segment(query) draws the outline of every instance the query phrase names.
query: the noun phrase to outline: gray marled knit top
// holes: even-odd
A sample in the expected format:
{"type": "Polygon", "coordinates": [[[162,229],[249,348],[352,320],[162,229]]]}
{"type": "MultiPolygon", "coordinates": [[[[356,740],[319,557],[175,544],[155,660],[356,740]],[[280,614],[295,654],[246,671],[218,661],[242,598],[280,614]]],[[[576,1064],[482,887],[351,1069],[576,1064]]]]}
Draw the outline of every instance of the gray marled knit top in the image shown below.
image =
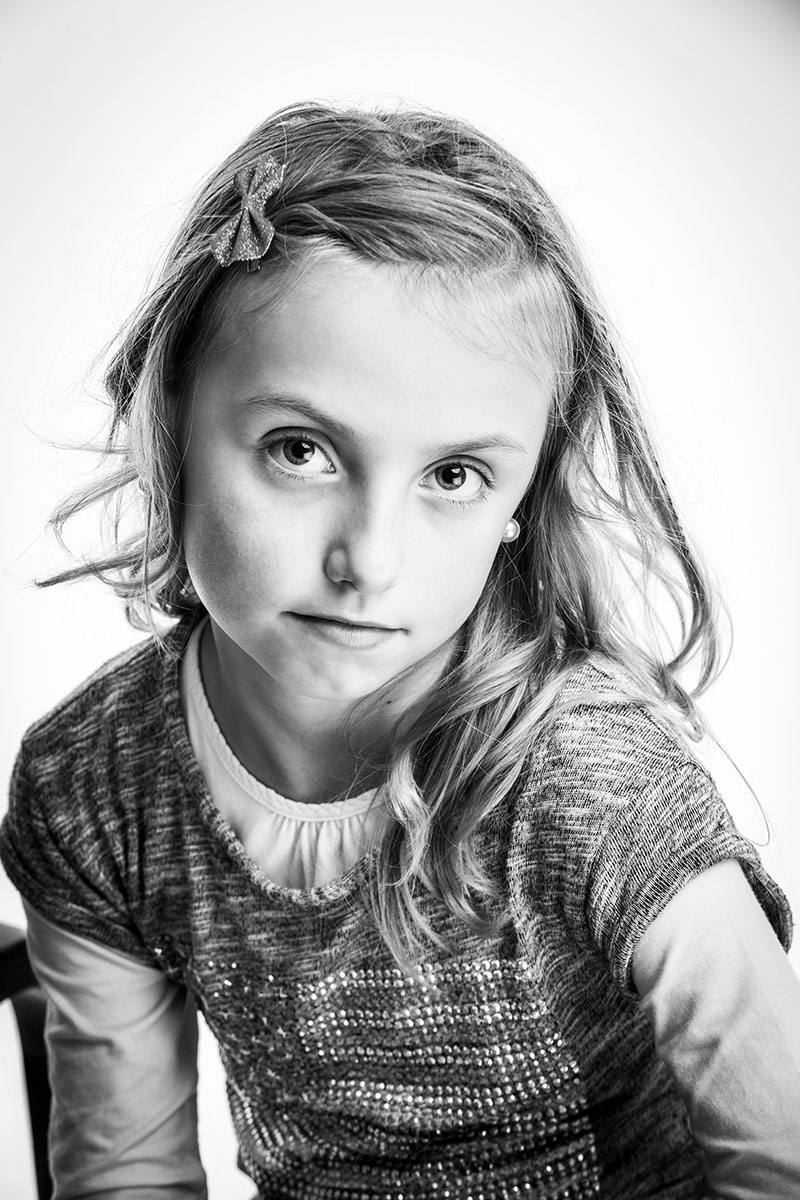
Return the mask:
{"type": "MultiPolygon", "coordinates": [[[[365,900],[370,855],[329,885],[301,892],[273,886],[255,867],[211,801],[189,745],[178,693],[178,667],[147,642],[106,666],[27,734],[14,772],[10,810],[0,833],[2,860],[18,889],[42,914],[76,933],[135,956],[191,990],[219,1042],[243,1166],[269,1200],[430,1200],[431,1196],[475,1200],[688,1197],[703,1196],[700,1158],[671,1078],[655,1056],[650,1028],[637,1006],[630,975],[633,948],[644,929],[687,880],[716,861],[737,857],[784,946],[790,942],[791,920],[784,895],[764,871],[752,846],[740,836],[706,772],[645,711],[623,700],[610,706],[584,701],[560,718],[534,755],[524,785],[483,830],[481,853],[504,884],[513,921],[501,936],[487,941],[467,933],[431,899],[424,910],[458,947],[453,956],[432,949],[422,971],[436,990],[422,989],[399,972],[374,929],[365,900]]],[[[572,676],[565,695],[609,689],[610,679],[586,666],[572,676]]]]}

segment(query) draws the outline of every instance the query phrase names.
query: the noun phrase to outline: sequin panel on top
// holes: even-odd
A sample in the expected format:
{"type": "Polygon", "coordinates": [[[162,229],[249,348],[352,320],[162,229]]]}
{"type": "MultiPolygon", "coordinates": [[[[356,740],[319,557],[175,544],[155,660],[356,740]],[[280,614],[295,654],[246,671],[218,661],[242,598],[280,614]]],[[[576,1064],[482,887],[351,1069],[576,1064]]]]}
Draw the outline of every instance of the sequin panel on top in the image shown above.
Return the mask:
{"type": "Polygon", "coordinates": [[[425,989],[388,964],[342,970],[312,982],[267,976],[262,989],[244,995],[237,964],[218,964],[217,986],[205,994],[205,1013],[218,1039],[228,1078],[228,1093],[244,1166],[264,1196],[276,1200],[428,1200],[432,1197],[491,1200],[533,1195],[544,1200],[585,1200],[600,1196],[594,1143],[578,1069],[532,979],[525,960],[452,959],[424,968],[425,989]]]}

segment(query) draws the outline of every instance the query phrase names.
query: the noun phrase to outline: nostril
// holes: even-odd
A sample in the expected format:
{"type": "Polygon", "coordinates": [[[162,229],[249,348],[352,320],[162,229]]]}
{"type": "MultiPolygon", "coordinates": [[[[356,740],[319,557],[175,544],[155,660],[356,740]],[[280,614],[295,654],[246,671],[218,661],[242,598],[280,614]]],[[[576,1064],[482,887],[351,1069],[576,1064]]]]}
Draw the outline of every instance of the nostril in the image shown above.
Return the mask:
{"type": "Polygon", "coordinates": [[[367,594],[384,591],[396,584],[400,568],[400,557],[389,544],[385,543],[377,547],[371,547],[360,541],[338,545],[329,552],[325,565],[325,573],[332,582],[339,584],[350,583],[357,591],[367,594]]]}

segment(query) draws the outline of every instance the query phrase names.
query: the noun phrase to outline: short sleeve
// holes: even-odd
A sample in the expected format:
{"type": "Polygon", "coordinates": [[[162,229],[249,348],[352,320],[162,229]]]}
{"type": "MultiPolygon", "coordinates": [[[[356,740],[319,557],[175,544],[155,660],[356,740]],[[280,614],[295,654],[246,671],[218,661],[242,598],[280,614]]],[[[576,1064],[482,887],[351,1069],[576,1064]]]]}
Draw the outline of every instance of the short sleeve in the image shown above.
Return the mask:
{"type": "Polygon", "coordinates": [[[645,930],[686,883],[711,866],[727,859],[738,860],[760,905],[785,949],[791,945],[792,925],[790,909],[784,893],[766,872],[753,845],[738,832],[731,816],[711,779],[700,765],[689,758],[657,775],[630,796],[628,803],[619,807],[603,829],[587,875],[586,916],[593,939],[599,948],[618,986],[633,997],[637,994],[631,976],[633,952],[645,930]]]}
{"type": "Polygon", "coordinates": [[[646,929],[687,882],[719,861],[737,860],[774,931],[785,949],[791,944],[792,918],[785,895],[765,870],[753,844],[741,835],[711,776],[691,752],[687,743],[642,703],[629,699],[611,677],[592,667],[582,667],[566,685],[556,715],[534,749],[527,784],[515,818],[509,853],[509,877],[523,929],[534,911],[555,922],[574,946],[598,955],[616,985],[627,997],[638,998],[631,974],[634,948],[646,929]]]}
{"type": "Polygon", "coordinates": [[[99,790],[74,787],[65,775],[38,766],[38,755],[29,753],[24,742],[14,767],[10,787],[9,808],[0,828],[0,857],[10,879],[25,901],[54,923],[84,937],[147,962],[153,962],[131,919],[126,896],[125,845],[118,815],[99,790]]]}

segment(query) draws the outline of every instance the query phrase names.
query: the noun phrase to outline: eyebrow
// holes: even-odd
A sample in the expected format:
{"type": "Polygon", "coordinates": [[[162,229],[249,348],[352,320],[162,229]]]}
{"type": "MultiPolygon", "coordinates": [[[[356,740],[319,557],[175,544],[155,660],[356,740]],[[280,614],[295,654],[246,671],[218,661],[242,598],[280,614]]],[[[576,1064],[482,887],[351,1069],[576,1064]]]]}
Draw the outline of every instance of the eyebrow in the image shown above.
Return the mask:
{"type": "MultiPolygon", "coordinates": [[[[321,426],[341,439],[357,443],[362,439],[351,427],[328,414],[303,395],[283,392],[262,392],[242,401],[243,408],[269,411],[281,409],[298,414],[310,422],[321,426]]],[[[472,439],[430,447],[428,453],[433,459],[456,453],[466,453],[489,449],[516,455],[527,455],[528,448],[519,440],[503,433],[495,432],[472,439]]]]}

